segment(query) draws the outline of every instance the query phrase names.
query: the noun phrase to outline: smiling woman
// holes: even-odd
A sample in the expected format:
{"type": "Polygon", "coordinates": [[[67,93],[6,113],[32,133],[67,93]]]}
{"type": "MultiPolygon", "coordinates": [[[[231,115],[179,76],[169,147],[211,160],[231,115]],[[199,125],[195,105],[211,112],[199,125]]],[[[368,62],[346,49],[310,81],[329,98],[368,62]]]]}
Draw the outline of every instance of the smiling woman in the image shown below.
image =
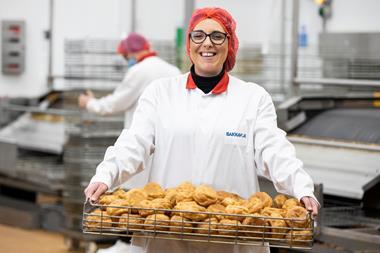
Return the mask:
{"type": "Polygon", "coordinates": [[[197,24],[194,29],[190,34],[190,57],[195,69],[195,73],[201,76],[209,77],[211,76],[215,76],[220,73],[223,69],[224,62],[226,61],[228,53],[228,40],[225,40],[225,36],[224,36],[225,32],[222,26],[216,21],[212,19],[205,19],[197,24]],[[213,40],[222,41],[222,43],[218,45],[213,42],[213,40]],[[199,43],[195,43],[194,40],[200,42],[203,38],[203,42],[199,43]]]}
{"type": "MultiPolygon", "coordinates": [[[[258,84],[246,82],[228,74],[234,67],[238,45],[238,40],[235,33],[236,27],[235,21],[228,12],[220,8],[205,8],[194,11],[187,32],[187,52],[193,64],[188,74],[154,81],[145,91],[139,101],[131,128],[123,131],[114,146],[108,148],[103,162],[98,165],[96,174],[85,192],[87,197],[95,201],[104,192],[115,187],[128,180],[147,166],[147,160],[152,153],[153,161],[150,170],[150,181],[155,182],[166,188],[170,188],[186,180],[196,185],[205,184],[214,188],[232,192],[246,198],[255,192],[259,192],[258,175],[270,178],[279,192],[297,197],[305,203],[306,208],[317,214],[318,203],[313,194],[313,182],[303,169],[302,164],[295,156],[294,148],[286,138],[285,133],[277,127],[275,108],[269,94],[258,84]]],[[[175,253],[214,252],[223,253],[232,252],[259,253],[270,252],[266,246],[229,245],[200,243],[184,241],[133,238],[131,252],[156,252],[175,253]]]]}
{"type": "MultiPolygon", "coordinates": [[[[217,31],[222,32],[227,35],[228,40],[226,40],[228,50],[227,57],[224,63],[225,71],[228,72],[235,66],[236,56],[239,45],[238,39],[236,33],[236,23],[230,13],[223,9],[219,8],[203,8],[195,11],[192,16],[187,32],[189,35],[199,29],[198,25],[203,21],[212,21],[209,28],[207,23],[202,25],[204,29],[208,29],[217,31]],[[216,22],[219,26],[217,27],[213,22],[216,22]]],[[[190,54],[190,44],[195,40],[190,40],[189,36],[186,42],[187,42],[187,51],[190,56],[190,59],[193,60],[190,54]]],[[[225,41],[222,43],[215,43],[215,39],[213,45],[224,45],[225,41]]],[[[211,36],[211,42],[214,40],[211,36]]],[[[203,31],[203,32],[210,33],[210,32],[203,31]]]]}

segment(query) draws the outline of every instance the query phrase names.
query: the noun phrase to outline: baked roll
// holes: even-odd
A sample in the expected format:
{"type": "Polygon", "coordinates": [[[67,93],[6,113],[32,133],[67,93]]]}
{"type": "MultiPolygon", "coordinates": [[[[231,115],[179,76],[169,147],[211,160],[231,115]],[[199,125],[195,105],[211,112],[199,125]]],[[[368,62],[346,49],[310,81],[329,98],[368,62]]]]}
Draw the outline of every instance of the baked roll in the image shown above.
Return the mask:
{"type": "Polygon", "coordinates": [[[224,191],[217,191],[217,195],[218,199],[217,203],[221,203],[224,199],[229,198],[235,199],[237,200],[241,200],[242,198],[237,194],[224,191]]]}
{"type": "Polygon", "coordinates": [[[222,199],[224,200],[220,203],[226,207],[230,205],[244,205],[246,202],[242,199],[240,199],[232,197],[228,197],[224,199],[222,199]]]}
{"type": "Polygon", "coordinates": [[[100,196],[99,200],[99,204],[102,205],[109,205],[109,204],[117,199],[119,199],[119,197],[115,195],[111,194],[105,194],[101,196],[100,196]]]}
{"type": "Polygon", "coordinates": [[[217,202],[217,193],[215,190],[208,186],[204,185],[199,185],[194,192],[193,199],[200,205],[206,207],[217,202]]]}
{"type": "Polygon", "coordinates": [[[154,182],[149,182],[149,183],[145,185],[143,189],[147,195],[148,196],[148,200],[152,200],[156,198],[164,198],[165,196],[165,192],[160,185],[154,182]]]}
{"type": "Polygon", "coordinates": [[[145,225],[145,229],[148,230],[156,230],[165,231],[169,230],[170,221],[169,217],[163,214],[154,214],[147,216],[144,223],[145,225]]]}
{"type": "Polygon", "coordinates": [[[182,191],[195,191],[196,187],[190,182],[186,181],[182,183],[176,187],[177,190],[182,191]]]}
{"type": "Polygon", "coordinates": [[[306,209],[302,207],[298,206],[294,206],[294,207],[287,209],[285,216],[286,218],[290,218],[292,220],[286,220],[286,224],[287,223],[289,227],[303,228],[307,228],[309,225],[309,221],[307,218],[308,213],[306,209]],[[301,219],[302,220],[297,220],[297,219],[301,219]]]}
{"type": "Polygon", "coordinates": [[[244,206],[248,209],[248,213],[251,214],[253,214],[259,212],[263,208],[263,204],[261,200],[257,198],[253,198],[245,202],[244,206]]]}
{"type": "Polygon", "coordinates": [[[267,220],[263,218],[262,217],[261,219],[259,214],[253,214],[243,220],[242,224],[242,228],[245,232],[245,235],[251,237],[258,237],[262,238],[264,236],[263,233],[266,232],[266,233],[270,231],[269,224],[267,220]]]}
{"type": "Polygon", "coordinates": [[[123,198],[126,193],[124,189],[120,188],[119,188],[113,192],[112,195],[113,195],[119,198],[123,198]]]}
{"type": "Polygon", "coordinates": [[[271,216],[272,213],[276,213],[282,215],[280,216],[285,217],[286,213],[286,211],[287,210],[283,209],[268,207],[264,207],[266,208],[262,209],[260,213],[264,216],[271,216]]]}
{"type": "Polygon", "coordinates": [[[197,224],[196,229],[194,229],[195,234],[196,233],[205,234],[218,234],[218,230],[217,230],[219,222],[218,221],[216,218],[208,218],[206,219],[200,223],[197,224]]]}
{"type": "Polygon", "coordinates": [[[121,228],[135,229],[139,230],[143,229],[144,218],[141,216],[137,214],[131,214],[125,213],[121,215],[119,219],[118,226],[121,228]]]}
{"type": "Polygon", "coordinates": [[[145,217],[154,214],[154,210],[153,212],[152,207],[151,201],[152,202],[151,200],[142,200],[137,207],[142,208],[137,210],[140,216],[145,217]]]}
{"type": "Polygon", "coordinates": [[[195,190],[195,186],[191,184],[192,183],[186,181],[182,183],[176,187],[176,194],[175,201],[177,205],[180,202],[192,201],[194,200],[193,195],[195,190]]]}
{"type": "Polygon", "coordinates": [[[297,200],[299,199],[293,198],[289,198],[291,199],[287,199],[284,203],[282,207],[283,209],[287,209],[297,206],[302,206],[301,203],[297,200]]]}
{"type": "Polygon", "coordinates": [[[284,238],[287,232],[288,231],[286,222],[280,214],[272,212],[268,217],[267,221],[268,221],[271,227],[271,237],[273,238],[277,238],[279,239],[284,238]]]}
{"type": "Polygon", "coordinates": [[[98,230],[106,228],[111,228],[113,223],[112,222],[111,218],[108,216],[106,212],[99,209],[95,209],[94,211],[89,214],[87,214],[84,222],[85,226],[91,231],[98,230]]]}
{"type": "MultiPolygon", "coordinates": [[[[163,209],[170,210],[172,207],[171,203],[168,199],[162,198],[157,198],[151,201],[151,208],[158,209],[163,209]]],[[[164,213],[167,211],[157,211],[157,213],[164,213]]]]}
{"type": "Polygon", "coordinates": [[[131,205],[134,206],[138,205],[142,200],[144,200],[148,199],[148,196],[144,190],[140,189],[132,189],[130,190],[124,194],[124,198],[130,201],[131,205]]]}
{"type": "Polygon", "coordinates": [[[176,198],[177,192],[176,188],[170,188],[165,191],[165,196],[164,198],[168,200],[171,204],[172,207],[175,206],[176,202],[176,198]]]}
{"type": "Polygon", "coordinates": [[[171,217],[170,222],[170,231],[174,232],[187,233],[191,233],[193,229],[193,226],[190,219],[185,218],[178,215],[175,215],[171,217]]]}
{"type": "Polygon", "coordinates": [[[256,192],[247,200],[252,201],[253,198],[257,198],[261,200],[263,207],[272,207],[273,203],[273,201],[272,199],[267,193],[263,192],[256,192]]]}
{"type": "Polygon", "coordinates": [[[289,245],[296,246],[307,246],[311,244],[312,243],[313,235],[313,231],[309,230],[292,230],[294,231],[289,231],[286,236],[286,241],[289,245]]]}
{"type": "MultiPolygon", "coordinates": [[[[140,202],[147,199],[148,197],[148,195],[141,189],[132,189],[130,190],[124,194],[124,199],[125,199],[129,202],[131,206],[135,207],[139,207],[140,206],[140,202]]],[[[132,213],[138,213],[138,210],[133,208],[131,209],[132,213]]]]}
{"type": "Polygon", "coordinates": [[[286,195],[282,194],[279,194],[275,196],[274,201],[274,206],[278,208],[282,208],[283,205],[288,198],[286,195]]]}
{"type": "Polygon", "coordinates": [[[122,199],[117,199],[110,203],[110,204],[106,209],[107,214],[111,216],[119,216],[124,213],[128,213],[130,208],[130,204],[128,200],[122,199]]]}
{"type": "MultiPolygon", "coordinates": [[[[213,204],[209,206],[208,206],[206,211],[212,213],[225,213],[225,207],[223,205],[219,204],[213,204]]],[[[218,219],[219,220],[220,220],[224,218],[224,216],[220,214],[215,214],[217,215],[210,215],[212,216],[216,216],[214,217],[218,219]]]]}
{"type": "Polygon", "coordinates": [[[233,216],[236,215],[246,215],[248,214],[248,210],[246,207],[237,205],[228,205],[225,209],[225,213],[228,214],[232,214],[230,215],[226,215],[225,218],[225,219],[236,220],[242,221],[246,217],[242,216],[233,216]]]}
{"type": "Polygon", "coordinates": [[[219,222],[219,223],[217,227],[218,229],[218,233],[221,235],[226,235],[235,236],[237,235],[237,231],[240,230],[241,224],[241,222],[237,220],[223,219],[219,222]]]}
{"type": "Polygon", "coordinates": [[[186,218],[196,221],[200,221],[205,219],[206,217],[207,219],[207,214],[203,213],[196,213],[199,212],[206,212],[206,208],[203,207],[199,205],[194,201],[188,201],[186,202],[179,202],[174,208],[174,210],[183,211],[192,211],[190,212],[176,212],[176,215],[179,215],[186,218]],[[196,212],[194,213],[191,212],[196,212]]]}

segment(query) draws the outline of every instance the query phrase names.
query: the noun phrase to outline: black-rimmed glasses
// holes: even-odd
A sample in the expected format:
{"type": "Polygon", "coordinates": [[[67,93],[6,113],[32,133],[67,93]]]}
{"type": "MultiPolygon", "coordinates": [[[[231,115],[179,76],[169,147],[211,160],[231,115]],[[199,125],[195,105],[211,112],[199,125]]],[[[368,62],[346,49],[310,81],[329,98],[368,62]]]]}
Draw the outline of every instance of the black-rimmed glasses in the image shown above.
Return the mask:
{"type": "Polygon", "coordinates": [[[216,45],[220,45],[224,43],[225,39],[227,38],[227,34],[222,32],[217,31],[213,31],[213,32],[208,34],[201,30],[197,30],[196,31],[192,31],[189,35],[191,39],[194,43],[199,44],[203,43],[206,39],[208,37],[209,37],[212,43],[216,45]]]}

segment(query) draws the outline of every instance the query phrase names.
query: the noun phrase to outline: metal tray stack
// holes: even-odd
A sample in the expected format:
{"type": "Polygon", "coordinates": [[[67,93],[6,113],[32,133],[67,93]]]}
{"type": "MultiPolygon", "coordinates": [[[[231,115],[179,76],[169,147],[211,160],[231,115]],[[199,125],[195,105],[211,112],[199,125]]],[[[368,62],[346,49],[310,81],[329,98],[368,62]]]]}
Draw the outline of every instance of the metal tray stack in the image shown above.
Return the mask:
{"type": "MultiPolygon", "coordinates": [[[[66,228],[70,231],[81,231],[82,207],[84,196],[84,190],[91,178],[95,173],[97,165],[103,160],[104,154],[108,146],[113,145],[123,128],[123,117],[120,115],[109,117],[103,117],[91,114],[84,111],[79,113],[65,117],[66,125],[67,142],[64,147],[63,162],[64,160],[65,178],[63,196],[64,207],[66,219],[66,228]]],[[[63,93],[64,103],[64,108],[69,109],[76,107],[77,100],[79,93],[78,91],[69,91],[63,93]]]]}
{"type": "Polygon", "coordinates": [[[282,248],[307,249],[311,249],[313,245],[314,231],[314,222],[310,214],[304,219],[277,218],[273,217],[204,212],[198,212],[158,209],[143,208],[120,206],[108,206],[93,204],[86,202],[83,208],[83,232],[88,234],[111,235],[133,237],[153,238],[212,243],[266,246],[282,248]],[[246,218],[251,218],[263,221],[264,223],[275,220],[290,221],[290,224],[296,224],[293,222],[305,222],[307,225],[301,228],[296,226],[284,226],[278,227],[266,225],[243,225],[238,221],[246,218]],[[105,210],[108,208],[115,208],[124,209],[124,216],[109,216],[105,210]],[[188,213],[195,214],[201,214],[208,218],[201,221],[191,221],[184,218],[188,213]],[[221,215],[228,220],[235,221],[228,224],[222,224],[218,222],[214,222],[210,219],[221,215]],[[169,217],[174,214],[183,217],[175,222],[160,218],[163,212],[169,217]],[[145,218],[132,214],[140,210],[149,211],[154,214],[145,218]]]}
{"type": "Polygon", "coordinates": [[[19,179],[34,183],[38,185],[45,186],[48,188],[56,190],[61,190],[63,186],[62,185],[65,177],[64,172],[62,159],[60,155],[50,154],[41,152],[19,149],[18,152],[18,158],[15,166],[13,169],[15,176],[19,179]],[[42,177],[45,180],[41,180],[42,177]]]}
{"type": "Polygon", "coordinates": [[[90,181],[91,178],[95,173],[96,166],[102,161],[106,148],[114,143],[117,137],[113,136],[108,136],[104,137],[87,135],[88,131],[83,131],[87,134],[81,133],[70,133],[65,149],[64,155],[65,175],[66,173],[64,188],[64,204],[67,221],[67,229],[80,231],[81,227],[81,219],[82,205],[84,197],[84,190],[90,181]]]}

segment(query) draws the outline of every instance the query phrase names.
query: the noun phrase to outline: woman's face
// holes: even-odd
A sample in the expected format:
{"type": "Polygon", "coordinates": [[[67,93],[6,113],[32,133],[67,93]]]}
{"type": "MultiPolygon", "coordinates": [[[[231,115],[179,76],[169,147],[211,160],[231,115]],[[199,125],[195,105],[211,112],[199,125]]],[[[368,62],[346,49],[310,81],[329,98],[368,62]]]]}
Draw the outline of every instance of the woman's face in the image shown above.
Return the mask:
{"type": "MultiPolygon", "coordinates": [[[[218,75],[221,71],[224,63],[227,57],[228,51],[228,38],[220,45],[216,45],[212,43],[208,35],[203,43],[199,44],[194,43],[190,38],[190,57],[194,65],[196,74],[207,77],[212,76],[218,75]]],[[[199,23],[194,27],[193,31],[202,31],[209,34],[215,31],[226,33],[221,25],[217,22],[212,19],[205,19],[199,23]]]]}

